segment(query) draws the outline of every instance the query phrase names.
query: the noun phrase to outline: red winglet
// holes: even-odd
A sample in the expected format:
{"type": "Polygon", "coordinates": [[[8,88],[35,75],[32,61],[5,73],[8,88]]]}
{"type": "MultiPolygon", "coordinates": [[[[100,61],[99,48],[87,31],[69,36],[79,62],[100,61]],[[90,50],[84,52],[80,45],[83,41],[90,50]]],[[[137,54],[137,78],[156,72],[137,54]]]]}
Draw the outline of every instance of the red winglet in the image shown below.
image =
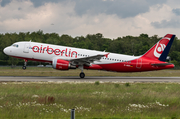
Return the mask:
{"type": "Polygon", "coordinates": [[[109,54],[110,53],[103,55],[107,58],[109,54]]]}

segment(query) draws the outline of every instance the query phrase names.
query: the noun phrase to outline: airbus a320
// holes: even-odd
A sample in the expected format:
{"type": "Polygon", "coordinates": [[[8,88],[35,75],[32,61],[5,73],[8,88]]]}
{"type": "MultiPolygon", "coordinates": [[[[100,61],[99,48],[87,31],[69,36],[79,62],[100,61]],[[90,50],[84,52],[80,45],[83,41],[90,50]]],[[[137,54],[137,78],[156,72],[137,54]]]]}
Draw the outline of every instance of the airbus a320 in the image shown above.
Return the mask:
{"type": "Polygon", "coordinates": [[[23,59],[25,60],[24,66],[21,68],[26,69],[27,61],[30,60],[42,62],[47,62],[52,63],[52,67],[55,69],[60,70],[64,70],[80,68],[81,72],[79,75],[81,79],[85,77],[85,72],[84,74],[83,69],[87,69],[102,70],[120,72],[138,72],[147,71],[158,70],[174,68],[174,64],[169,63],[165,62],[170,49],[172,44],[175,37],[175,35],[171,34],[167,34],[158,42],[150,49],[143,55],[139,56],[132,56],[120,54],[106,52],[91,50],[77,48],[64,46],[54,45],[49,44],[26,41],[17,42],[7,47],[3,50],[5,54],[6,54],[12,57],[23,59]]]}

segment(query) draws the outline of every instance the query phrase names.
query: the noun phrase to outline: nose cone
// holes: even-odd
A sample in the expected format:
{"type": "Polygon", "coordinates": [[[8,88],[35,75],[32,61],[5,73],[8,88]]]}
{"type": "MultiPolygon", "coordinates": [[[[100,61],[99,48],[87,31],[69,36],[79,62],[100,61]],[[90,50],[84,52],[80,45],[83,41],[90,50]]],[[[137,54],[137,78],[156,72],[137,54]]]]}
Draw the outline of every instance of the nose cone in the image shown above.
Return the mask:
{"type": "Polygon", "coordinates": [[[4,48],[3,52],[7,55],[9,55],[10,51],[9,47],[5,47],[7,48],[4,48]]]}
{"type": "Polygon", "coordinates": [[[7,54],[7,47],[3,49],[3,51],[6,55],[7,54]]]}

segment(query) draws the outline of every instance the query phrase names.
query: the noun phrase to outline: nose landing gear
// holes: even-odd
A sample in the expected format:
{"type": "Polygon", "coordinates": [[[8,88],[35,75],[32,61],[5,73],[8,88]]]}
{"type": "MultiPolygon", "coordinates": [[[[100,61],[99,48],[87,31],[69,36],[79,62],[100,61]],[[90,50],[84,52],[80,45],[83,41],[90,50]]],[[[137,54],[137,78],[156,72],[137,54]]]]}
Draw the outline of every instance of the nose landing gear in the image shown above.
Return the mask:
{"type": "Polygon", "coordinates": [[[22,68],[24,71],[26,69],[27,61],[29,61],[25,59],[24,62],[24,66],[22,68]]]}

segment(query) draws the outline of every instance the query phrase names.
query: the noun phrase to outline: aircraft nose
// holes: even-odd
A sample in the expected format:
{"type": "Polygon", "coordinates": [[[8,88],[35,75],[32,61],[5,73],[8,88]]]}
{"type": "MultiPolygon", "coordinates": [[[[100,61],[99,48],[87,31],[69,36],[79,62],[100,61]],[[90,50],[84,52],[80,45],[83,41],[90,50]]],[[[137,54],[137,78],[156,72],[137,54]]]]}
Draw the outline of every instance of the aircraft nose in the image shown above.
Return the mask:
{"type": "Polygon", "coordinates": [[[7,56],[10,52],[9,47],[6,47],[6,49],[5,47],[3,51],[7,56]]]}

